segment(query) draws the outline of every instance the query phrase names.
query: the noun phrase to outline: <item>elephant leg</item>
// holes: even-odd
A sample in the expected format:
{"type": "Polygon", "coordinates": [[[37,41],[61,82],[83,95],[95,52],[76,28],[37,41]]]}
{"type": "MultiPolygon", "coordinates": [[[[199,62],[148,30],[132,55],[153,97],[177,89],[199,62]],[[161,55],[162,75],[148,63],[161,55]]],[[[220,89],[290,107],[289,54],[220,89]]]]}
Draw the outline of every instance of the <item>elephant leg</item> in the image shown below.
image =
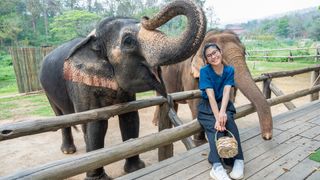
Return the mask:
{"type": "Polygon", "coordinates": [[[230,98],[229,98],[232,103],[235,103],[236,96],[237,92],[237,88],[236,87],[232,87],[230,91],[230,98]]]}
{"type": "Polygon", "coordinates": [[[159,106],[154,106],[156,107],[153,118],[152,122],[156,127],[158,125],[159,119],[159,110],[160,110],[159,106]]]}
{"type": "MultiPolygon", "coordinates": [[[[159,118],[160,107],[158,106],[157,105],[154,113],[154,116],[152,122],[155,126],[157,126],[159,122],[159,120],[160,116],[159,118]]],[[[178,103],[174,103],[174,109],[177,113],[178,107],[178,103]]]]}
{"type": "MultiPolygon", "coordinates": [[[[86,151],[88,152],[99,149],[104,147],[104,141],[107,130],[108,125],[108,121],[106,120],[99,120],[99,121],[87,123],[86,125],[83,125],[83,129],[85,129],[84,133],[86,145],[86,151]]],[[[87,172],[87,175],[86,180],[101,179],[110,179],[105,172],[102,166],[100,168],[93,170],[87,172]]]]}
{"type": "MultiPolygon", "coordinates": [[[[202,129],[201,132],[197,133],[193,136],[193,140],[196,146],[199,146],[207,142],[206,138],[205,137],[205,133],[202,129]]],[[[188,100],[187,102],[191,111],[192,115],[192,119],[196,119],[197,117],[198,110],[197,108],[199,101],[198,99],[193,99],[195,100],[188,100]]]]}
{"type": "MultiPolygon", "coordinates": [[[[139,135],[139,116],[137,111],[133,111],[135,112],[126,113],[126,114],[119,115],[119,121],[122,138],[123,142],[124,141],[128,140],[132,138],[137,138],[139,135]]],[[[145,167],[145,163],[139,158],[139,155],[138,155],[127,158],[124,167],[125,172],[129,173],[145,167]]]]}
{"type": "Polygon", "coordinates": [[[72,154],[76,152],[76,146],[75,148],[72,132],[71,127],[66,127],[68,128],[63,128],[61,129],[62,135],[62,140],[61,151],[65,154],[72,154]]]}
{"type": "MultiPolygon", "coordinates": [[[[76,152],[76,146],[74,145],[74,141],[73,139],[71,127],[66,127],[68,128],[63,128],[61,129],[62,137],[62,144],[60,148],[63,153],[66,154],[72,154],[76,152]]],[[[74,111],[70,110],[69,111],[65,110],[64,111],[60,110],[48,97],[48,100],[53,110],[56,115],[57,116],[61,116],[61,115],[74,113],[74,111]]]]}

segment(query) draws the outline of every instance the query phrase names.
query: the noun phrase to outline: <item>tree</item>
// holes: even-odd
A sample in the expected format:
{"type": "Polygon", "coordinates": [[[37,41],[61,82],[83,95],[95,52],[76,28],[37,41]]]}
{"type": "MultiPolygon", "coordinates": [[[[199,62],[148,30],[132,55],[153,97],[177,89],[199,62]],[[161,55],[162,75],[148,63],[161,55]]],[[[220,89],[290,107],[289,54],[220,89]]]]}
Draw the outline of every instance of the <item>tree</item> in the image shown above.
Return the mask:
{"type": "Polygon", "coordinates": [[[36,27],[37,19],[39,18],[42,11],[41,5],[39,4],[41,4],[39,0],[27,0],[27,9],[30,14],[31,12],[32,21],[32,25],[34,34],[36,34],[36,27]]]}
{"type": "Polygon", "coordinates": [[[14,13],[11,14],[3,16],[0,16],[0,41],[2,45],[4,40],[9,40],[13,42],[15,44],[17,44],[17,38],[18,34],[22,31],[21,24],[21,22],[17,15],[14,13]]]}
{"type": "Polygon", "coordinates": [[[2,0],[0,4],[0,43],[1,47],[4,47],[4,42],[6,42],[11,45],[17,43],[19,34],[22,30],[22,26],[21,15],[24,10],[25,13],[25,7],[24,3],[19,0],[2,0]]]}
{"type": "Polygon", "coordinates": [[[83,37],[85,36],[94,29],[97,22],[100,18],[98,15],[85,11],[76,10],[72,10],[66,12],[61,15],[54,17],[53,21],[50,25],[51,30],[50,31],[53,35],[54,40],[58,42],[65,41],[72,39],[76,37],[83,37]]]}
{"type": "Polygon", "coordinates": [[[289,19],[289,26],[288,28],[289,32],[289,36],[292,38],[303,37],[304,31],[305,33],[305,28],[303,26],[301,22],[303,22],[303,18],[300,17],[302,16],[294,16],[289,19]]]}
{"type": "Polygon", "coordinates": [[[320,18],[319,16],[316,20],[315,18],[311,26],[308,31],[309,37],[310,38],[315,40],[320,41],[320,18]]]}
{"type": "Polygon", "coordinates": [[[286,37],[284,38],[288,37],[289,31],[289,25],[288,18],[286,17],[282,17],[284,18],[280,18],[277,23],[276,28],[277,28],[276,30],[276,34],[281,37],[286,37]]]}

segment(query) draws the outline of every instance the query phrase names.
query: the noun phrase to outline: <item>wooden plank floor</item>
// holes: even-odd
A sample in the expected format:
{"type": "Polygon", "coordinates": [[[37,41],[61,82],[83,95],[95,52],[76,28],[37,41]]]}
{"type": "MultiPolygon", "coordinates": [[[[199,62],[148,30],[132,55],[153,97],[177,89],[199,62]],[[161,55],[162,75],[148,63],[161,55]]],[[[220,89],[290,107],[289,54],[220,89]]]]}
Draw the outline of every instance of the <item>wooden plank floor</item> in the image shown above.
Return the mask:
{"type": "MultiPolygon", "coordinates": [[[[269,141],[262,140],[259,127],[244,131],[240,131],[240,133],[245,160],[245,179],[261,180],[262,179],[282,179],[297,180],[301,179],[316,180],[320,180],[320,163],[308,159],[309,155],[320,147],[320,101],[316,101],[306,105],[276,116],[274,120],[273,140],[269,141]]],[[[138,179],[145,180],[156,179],[177,180],[184,179],[203,180],[210,179],[209,174],[211,167],[207,160],[209,149],[208,144],[206,144],[186,152],[127,175],[117,178],[118,179],[138,179]]]]}

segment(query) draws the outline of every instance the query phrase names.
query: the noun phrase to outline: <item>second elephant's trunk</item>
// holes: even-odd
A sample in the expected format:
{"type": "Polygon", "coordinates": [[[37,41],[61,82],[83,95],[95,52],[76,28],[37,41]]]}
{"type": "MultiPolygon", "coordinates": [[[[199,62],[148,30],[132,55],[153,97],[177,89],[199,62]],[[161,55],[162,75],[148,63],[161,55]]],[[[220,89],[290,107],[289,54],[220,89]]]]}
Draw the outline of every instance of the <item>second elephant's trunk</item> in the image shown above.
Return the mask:
{"type": "Polygon", "coordinates": [[[206,27],[206,19],[204,13],[200,7],[190,0],[178,0],[169,4],[151,19],[146,18],[142,19],[141,23],[141,27],[140,31],[138,35],[139,42],[141,42],[142,49],[147,49],[142,53],[146,59],[151,67],[158,66],[173,64],[178,63],[185,60],[197,51],[205,35],[206,27]],[[186,16],[188,21],[187,26],[184,32],[180,36],[175,38],[169,37],[167,35],[156,29],[178,15],[182,15],[186,16]]]}
{"type": "Polygon", "coordinates": [[[268,140],[272,138],[272,131],[273,125],[271,112],[270,107],[266,100],[266,99],[262,93],[253,80],[250,73],[248,68],[245,62],[244,48],[238,46],[233,43],[227,43],[222,46],[223,52],[223,57],[226,64],[230,64],[234,66],[235,70],[235,77],[236,85],[247,98],[251,101],[257,112],[259,117],[260,126],[262,134],[263,139],[268,140]]]}

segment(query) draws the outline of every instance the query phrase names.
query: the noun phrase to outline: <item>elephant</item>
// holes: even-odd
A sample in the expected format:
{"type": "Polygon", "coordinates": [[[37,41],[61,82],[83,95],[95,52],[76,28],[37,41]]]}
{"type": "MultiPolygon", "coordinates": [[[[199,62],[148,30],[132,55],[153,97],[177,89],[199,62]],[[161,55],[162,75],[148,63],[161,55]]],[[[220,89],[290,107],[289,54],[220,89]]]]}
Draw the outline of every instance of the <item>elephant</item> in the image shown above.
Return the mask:
{"type": "MultiPolygon", "coordinates": [[[[40,81],[51,107],[57,116],[90,110],[115,104],[132,101],[136,99],[135,93],[154,90],[165,96],[165,90],[154,69],[160,66],[178,63],[190,57],[200,46],[206,31],[206,19],[202,9],[192,1],[178,0],[168,4],[157,13],[153,18],[143,17],[141,21],[127,17],[108,17],[99,22],[94,33],[85,38],[77,38],[63,44],[54,50],[44,58],[40,72],[40,81]],[[156,29],[178,15],[184,15],[188,18],[186,30],[177,37],[170,37],[156,29]]],[[[103,148],[105,135],[108,127],[108,121],[104,119],[99,119],[82,125],[87,152],[103,148]]],[[[125,141],[139,136],[139,119],[138,111],[118,115],[122,140],[125,141]]],[[[62,138],[61,151],[66,154],[74,153],[76,149],[73,140],[71,127],[61,128],[62,138]]],[[[138,155],[126,159],[124,167],[125,172],[132,172],[146,166],[138,155]]],[[[110,179],[102,167],[97,169],[89,170],[86,174],[86,179],[110,179]]]]}
{"type": "MultiPolygon", "coordinates": [[[[217,30],[213,29],[208,31],[198,51],[185,61],[169,66],[162,66],[161,69],[163,80],[168,93],[198,89],[199,70],[204,64],[202,50],[205,44],[211,42],[218,44],[222,51],[223,57],[223,63],[225,64],[234,66],[235,70],[235,78],[236,86],[253,104],[258,114],[262,138],[269,141],[272,137],[272,129],[273,125],[270,107],[266,100],[266,99],[253,80],[245,61],[245,48],[236,34],[229,30],[217,30]]],[[[178,103],[188,103],[194,120],[197,116],[197,105],[201,99],[193,99],[176,103],[175,104],[175,109],[178,110],[178,103]]],[[[194,140],[197,145],[202,144],[205,140],[205,136],[203,132],[195,135],[194,140]]],[[[157,106],[154,116],[153,122],[156,124],[158,121],[158,115],[159,109],[157,106]]],[[[231,96],[234,100],[235,92],[231,96]]]]}

